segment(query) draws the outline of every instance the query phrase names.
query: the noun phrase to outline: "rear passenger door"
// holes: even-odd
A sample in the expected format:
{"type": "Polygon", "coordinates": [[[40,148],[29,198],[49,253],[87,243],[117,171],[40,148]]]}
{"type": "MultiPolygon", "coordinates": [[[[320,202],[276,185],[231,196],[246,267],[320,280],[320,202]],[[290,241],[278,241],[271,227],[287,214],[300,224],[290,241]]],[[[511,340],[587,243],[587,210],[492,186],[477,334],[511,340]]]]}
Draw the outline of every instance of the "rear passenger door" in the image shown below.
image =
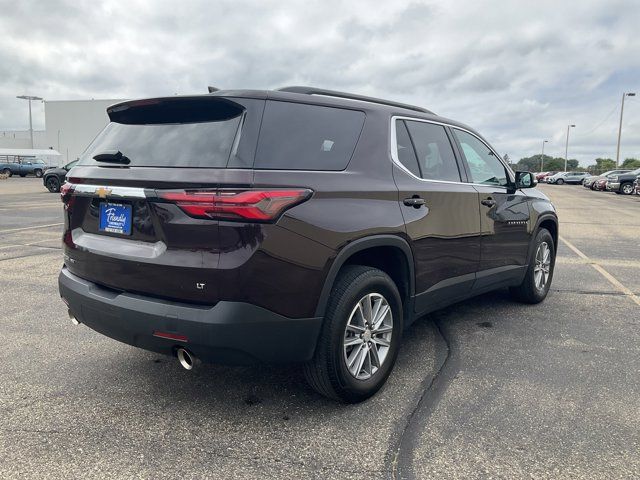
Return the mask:
{"type": "Polygon", "coordinates": [[[443,125],[410,118],[394,118],[392,125],[392,155],[394,159],[394,178],[399,191],[399,203],[405,222],[407,235],[411,240],[415,263],[416,285],[415,313],[419,313],[437,308],[467,295],[473,285],[480,258],[480,218],[477,193],[473,186],[464,182],[466,176],[455,156],[450,134],[443,125]]]}
{"type": "Polygon", "coordinates": [[[513,189],[514,178],[498,156],[484,141],[469,132],[455,128],[451,128],[462,156],[469,180],[479,194],[481,226],[482,230],[480,266],[475,287],[480,289],[518,277],[526,265],[530,238],[528,197],[521,191],[513,189]]]}

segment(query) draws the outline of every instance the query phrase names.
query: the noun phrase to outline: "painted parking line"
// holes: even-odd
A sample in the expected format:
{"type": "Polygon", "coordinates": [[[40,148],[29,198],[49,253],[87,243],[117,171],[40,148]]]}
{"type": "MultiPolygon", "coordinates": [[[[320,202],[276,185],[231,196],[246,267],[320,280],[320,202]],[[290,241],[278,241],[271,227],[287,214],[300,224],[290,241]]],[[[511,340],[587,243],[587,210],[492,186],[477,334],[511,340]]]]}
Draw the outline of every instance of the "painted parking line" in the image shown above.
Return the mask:
{"type": "Polygon", "coordinates": [[[42,225],[27,227],[16,228],[12,229],[0,230],[0,235],[7,233],[37,229],[63,225],[62,221],[61,223],[56,223],[52,224],[42,225]]]}
{"type": "Polygon", "coordinates": [[[30,205],[4,205],[0,207],[0,211],[15,211],[32,209],[53,208],[61,208],[61,205],[57,203],[51,203],[53,204],[30,205]]]}
{"type": "Polygon", "coordinates": [[[625,295],[629,297],[633,302],[640,306],[640,298],[603,268],[600,264],[592,260],[580,250],[570,242],[561,236],[560,240],[576,254],[583,259],[597,271],[615,287],[625,295]]]}

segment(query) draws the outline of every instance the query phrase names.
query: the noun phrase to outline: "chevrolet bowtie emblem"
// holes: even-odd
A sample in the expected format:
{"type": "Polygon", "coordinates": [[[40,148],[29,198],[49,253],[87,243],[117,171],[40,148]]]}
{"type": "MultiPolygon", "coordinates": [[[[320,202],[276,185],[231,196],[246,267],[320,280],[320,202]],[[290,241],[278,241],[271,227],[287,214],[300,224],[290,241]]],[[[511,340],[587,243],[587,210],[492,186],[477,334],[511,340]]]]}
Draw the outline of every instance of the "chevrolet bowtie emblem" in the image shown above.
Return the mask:
{"type": "Polygon", "coordinates": [[[94,193],[100,198],[106,198],[112,191],[111,189],[103,187],[98,187],[100,188],[96,188],[94,193]]]}

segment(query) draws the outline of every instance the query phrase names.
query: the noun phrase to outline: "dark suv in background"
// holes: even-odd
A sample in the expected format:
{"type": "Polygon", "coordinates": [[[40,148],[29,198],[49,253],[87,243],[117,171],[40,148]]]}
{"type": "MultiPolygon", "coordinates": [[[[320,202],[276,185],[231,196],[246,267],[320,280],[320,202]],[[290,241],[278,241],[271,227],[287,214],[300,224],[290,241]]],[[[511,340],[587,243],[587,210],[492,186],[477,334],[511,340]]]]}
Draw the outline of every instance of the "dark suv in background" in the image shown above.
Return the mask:
{"type": "Polygon", "coordinates": [[[607,178],[606,191],[613,191],[617,194],[631,195],[634,191],[634,187],[633,185],[638,175],[640,175],[640,168],[635,170],[615,175],[609,175],[607,178]]]}
{"type": "Polygon", "coordinates": [[[64,261],[58,284],[72,320],[128,344],[175,356],[189,370],[197,359],[236,364],[255,362],[302,362],[309,382],[321,394],[347,402],[358,402],[376,393],[391,372],[406,326],[425,313],[497,288],[508,287],[516,299],[533,304],[544,300],[552,280],[558,234],[556,211],[528,172],[513,173],[489,144],[471,128],[418,107],[344,93],[303,87],[291,87],[276,91],[220,91],[210,95],[148,99],[117,104],[107,109],[111,122],[91,144],[61,189],[65,212],[64,261]]]}

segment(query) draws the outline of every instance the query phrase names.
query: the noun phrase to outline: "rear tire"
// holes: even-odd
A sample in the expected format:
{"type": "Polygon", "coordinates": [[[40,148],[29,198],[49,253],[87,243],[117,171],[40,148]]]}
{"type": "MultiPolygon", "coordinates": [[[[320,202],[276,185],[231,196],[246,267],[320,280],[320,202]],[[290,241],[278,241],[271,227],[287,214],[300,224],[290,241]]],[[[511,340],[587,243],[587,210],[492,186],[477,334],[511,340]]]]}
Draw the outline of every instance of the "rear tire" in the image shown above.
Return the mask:
{"type": "Polygon", "coordinates": [[[52,193],[56,193],[60,192],[60,182],[58,178],[54,176],[49,176],[45,181],[46,188],[52,193]]]}
{"type": "Polygon", "coordinates": [[[525,303],[533,304],[542,302],[547,296],[553,277],[555,262],[555,247],[553,238],[548,230],[541,228],[536,235],[534,246],[530,255],[528,267],[523,281],[520,285],[510,288],[511,295],[516,300],[525,303]]]}
{"type": "Polygon", "coordinates": [[[7,168],[2,171],[3,174],[8,176],[9,177],[13,176],[12,175],[12,171],[11,170],[7,168]]]}
{"type": "Polygon", "coordinates": [[[327,397],[347,403],[356,403],[365,400],[375,394],[383,385],[392,371],[400,345],[403,326],[402,301],[396,285],[388,275],[379,269],[357,265],[344,267],[334,284],[328,304],[323,326],[313,359],[304,366],[304,372],[308,382],[317,392],[327,397]],[[385,314],[380,318],[375,315],[376,311],[385,314]],[[365,322],[367,316],[371,324],[365,322]]]}

